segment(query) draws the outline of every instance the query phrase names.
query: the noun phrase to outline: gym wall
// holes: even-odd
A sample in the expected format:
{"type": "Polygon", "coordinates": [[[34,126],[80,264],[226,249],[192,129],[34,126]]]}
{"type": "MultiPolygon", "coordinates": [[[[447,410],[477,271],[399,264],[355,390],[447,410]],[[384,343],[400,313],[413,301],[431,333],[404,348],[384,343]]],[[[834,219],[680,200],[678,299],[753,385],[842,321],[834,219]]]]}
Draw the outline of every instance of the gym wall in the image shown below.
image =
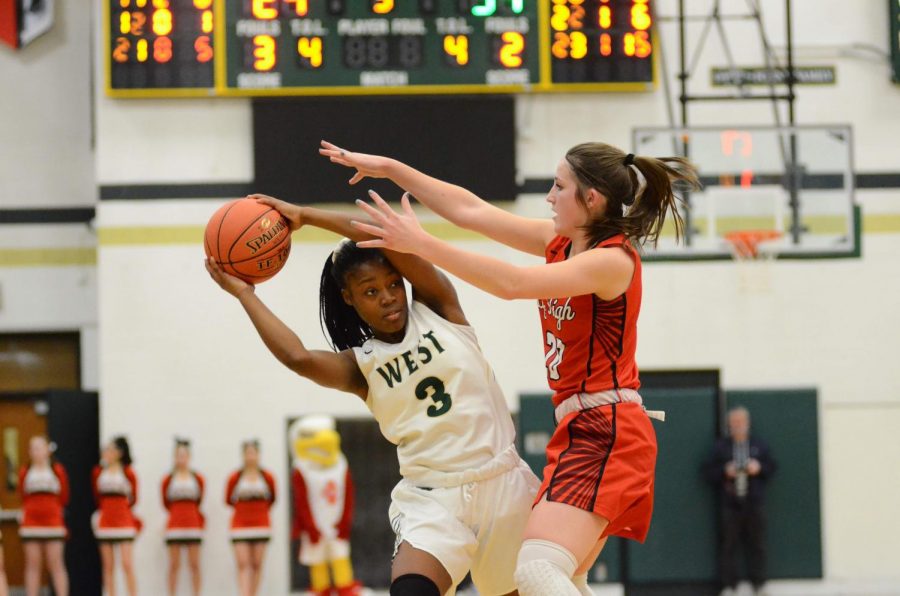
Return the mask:
{"type": "MultiPolygon", "coordinates": [[[[131,436],[143,489],[138,510],[147,524],[135,550],[142,593],[163,593],[162,511],[157,484],[171,463],[172,436],[177,432],[195,438],[195,465],[209,477],[205,507],[210,527],[204,550],[204,569],[232,569],[226,533],[228,513],[222,501],[225,475],[239,464],[238,442],[252,435],[263,439],[263,463],[279,475],[280,497],[273,514],[277,529],[266,564],[264,593],[286,593],[288,527],[283,428],[286,417],[322,410],[341,416],[368,416],[363,404],[296,378],[270,357],[235,302],[215,287],[203,272],[199,231],[221,200],[192,200],[100,201],[96,239],[85,225],[47,226],[0,225],[0,330],[82,329],[86,388],[100,388],[101,437],[124,431],[131,436]],[[88,251],[80,263],[20,252],[22,248],[88,251]]],[[[900,538],[893,530],[900,485],[885,473],[899,447],[900,402],[895,333],[900,321],[893,299],[900,291],[895,271],[898,234],[871,226],[864,238],[861,260],[776,263],[766,286],[748,293],[733,263],[648,264],[638,361],[643,368],[721,368],[724,387],[811,386],[819,389],[823,536],[826,579],[900,578],[892,553],[900,552],[900,538]]],[[[95,206],[95,186],[249,182],[253,176],[250,100],[111,100],[103,96],[100,63],[96,55],[91,89],[87,40],[94,30],[84,12],[58,3],[61,13],[56,30],[21,54],[0,49],[0,101],[5,124],[15,131],[0,138],[0,208],[26,208],[38,205],[95,206]],[[55,98],[46,111],[60,121],[20,117],[45,96],[55,98]],[[36,154],[21,152],[26,141],[35,145],[36,154]]],[[[900,134],[900,89],[890,83],[886,66],[842,44],[821,48],[822,40],[846,39],[887,50],[884,2],[870,2],[854,13],[838,0],[795,0],[797,63],[837,65],[839,79],[834,87],[799,87],[797,109],[801,123],[851,122],[856,138],[856,167],[861,172],[897,171],[896,140],[900,134]]],[[[518,172],[521,178],[547,178],[566,148],[591,136],[628,148],[633,125],[668,125],[661,87],[655,94],[524,96],[516,98],[518,172]]],[[[532,302],[503,303],[459,283],[460,296],[513,407],[519,392],[545,389],[539,327],[532,302]]],[[[318,272],[334,240],[301,232],[286,270],[258,291],[313,346],[325,346],[316,320],[318,272]]],[[[768,105],[712,104],[691,109],[697,123],[772,122],[768,105]]],[[[857,194],[865,214],[896,214],[898,190],[862,190],[857,194]]],[[[762,1],[773,38],[780,38],[781,1],[762,1]]],[[[233,576],[206,573],[210,593],[234,594],[233,576]]],[[[676,40],[673,25],[663,25],[661,40],[674,73],[676,40]]],[[[523,263],[532,261],[486,244],[463,240],[466,246],[523,263]]],[[[515,206],[524,213],[546,213],[540,196],[525,196],[515,206]]],[[[703,74],[719,53],[714,42],[697,70],[703,74]]],[[[659,1],[660,14],[674,14],[675,0],[659,1]]],[[[744,50],[750,64],[760,60],[749,42],[744,50]]]]}
{"type": "MultiPolygon", "coordinates": [[[[894,388],[900,383],[892,349],[900,316],[891,306],[900,280],[882,275],[893,264],[896,240],[887,234],[867,237],[863,260],[788,262],[773,265],[767,286],[746,288],[740,267],[731,263],[655,264],[646,266],[638,361],[646,369],[721,368],[724,388],[806,386],[820,389],[822,511],[826,578],[892,577],[895,572],[891,557],[900,543],[883,521],[894,515],[895,481],[884,474],[898,446],[893,428],[900,420],[894,388]],[[860,552],[860,527],[873,548],[860,552]]],[[[215,492],[238,461],[238,443],[243,437],[258,436],[263,440],[263,462],[276,471],[284,470],[284,418],[322,410],[338,416],[368,416],[365,406],[355,398],[319,388],[282,368],[266,351],[236,301],[213,285],[203,270],[200,242],[132,244],[115,240],[119,230],[135,224],[151,227],[177,217],[199,230],[218,202],[191,202],[145,205],[102,204],[100,259],[102,434],[126,430],[134,441],[139,471],[148,483],[160,478],[170,464],[171,437],[178,432],[196,439],[196,464],[210,479],[211,492],[206,509],[210,529],[204,552],[207,561],[230,558],[225,533],[227,513],[215,492]]],[[[467,313],[513,407],[518,393],[544,389],[540,330],[531,301],[508,303],[486,296],[461,283],[456,285],[467,313]]],[[[283,272],[257,289],[259,294],[311,347],[324,347],[317,317],[317,290],[321,266],[334,244],[332,239],[316,242],[317,233],[295,233],[293,252],[283,272]]],[[[148,523],[137,557],[146,570],[143,581],[153,581],[150,571],[164,556],[152,531],[162,531],[163,511],[152,495],[137,507],[148,523]]],[[[286,573],[278,573],[287,539],[287,502],[281,499],[275,508],[276,532],[266,578],[268,588],[278,591],[286,573]]],[[[468,249],[497,253],[488,243],[461,241],[468,249]]],[[[501,251],[500,256],[522,263],[536,261],[501,251]]],[[[218,589],[229,590],[231,577],[216,577],[218,589]]]]}
{"type": "Polygon", "coordinates": [[[87,224],[96,199],[92,76],[90,58],[92,13],[87,3],[57,2],[54,28],[18,52],[4,45],[0,49],[0,332],[79,331],[81,336],[82,381],[84,390],[97,390],[99,349],[96,344],[97,303],[96,298],[96,236],[87,224]],[[8,223],[12,221],[47,221],[49,216],[55,224],[8,223]]]}

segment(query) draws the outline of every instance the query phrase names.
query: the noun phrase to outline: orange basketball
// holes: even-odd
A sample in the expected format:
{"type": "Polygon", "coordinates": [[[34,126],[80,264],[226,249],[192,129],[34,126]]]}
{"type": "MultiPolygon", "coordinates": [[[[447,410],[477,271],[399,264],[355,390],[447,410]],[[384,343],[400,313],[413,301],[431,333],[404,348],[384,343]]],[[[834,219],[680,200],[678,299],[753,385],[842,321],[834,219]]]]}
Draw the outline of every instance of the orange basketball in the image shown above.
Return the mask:
{"type": "Polygon", "coordinates": [[[213,258],[225,272],[253,284],[261,283],[275,275],[282,267],[288,258],[291,247],[291,233],[288,221],[275,209],[259,203],[254,199],[245,198],[232,201],[224,205],[213,214],[206,227],[204,244],[206,255],[213,258]]]}

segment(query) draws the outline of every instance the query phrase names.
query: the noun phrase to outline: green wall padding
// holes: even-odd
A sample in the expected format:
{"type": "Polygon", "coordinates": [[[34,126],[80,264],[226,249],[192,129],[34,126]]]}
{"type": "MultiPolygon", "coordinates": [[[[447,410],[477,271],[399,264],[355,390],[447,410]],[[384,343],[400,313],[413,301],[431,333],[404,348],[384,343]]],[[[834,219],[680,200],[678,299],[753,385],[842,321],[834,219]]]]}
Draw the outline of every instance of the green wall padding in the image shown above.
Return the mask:
{"type": "Polygon", "coordinates": [[[768,575],[772,578],[822,578],[820,481],[819,476],[817,395],[816,389],[726,390],[726,400],[729,408],[739,405],[746,407],[751,414],[751,434],[765,441],[778,465],[777,473],[769,481],[766,496],[768,562],[768,575]]]}
{"type": "Polygon", "coordinates": [[[654,513],[647,541],[642,545],[635,542],[628,543],[628,576],[631,581],[640,583],[661,582],[699,582],[714,581],[717,576],[716,554],[717,536],[715,495],[703,477],[701,468],[711,449],[715,435],[717,391],[712,388],[699,387],[679,389],[647,388],[641,390],[647,409],[666,411],[666,422],[653,421],[659,449],[657,459],[654,513]]]}

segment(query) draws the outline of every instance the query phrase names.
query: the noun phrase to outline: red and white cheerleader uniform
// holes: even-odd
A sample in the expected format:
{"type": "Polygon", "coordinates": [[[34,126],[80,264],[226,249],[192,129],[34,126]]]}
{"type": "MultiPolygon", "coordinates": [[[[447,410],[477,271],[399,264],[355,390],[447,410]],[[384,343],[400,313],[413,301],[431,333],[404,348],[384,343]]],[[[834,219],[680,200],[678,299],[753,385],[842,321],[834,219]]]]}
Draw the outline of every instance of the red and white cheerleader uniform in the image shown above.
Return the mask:
{"type": "Polygon", "coordinates": [[[326,467],[295,457],[292,475],[292,483],[294,494],[294,522],[292,532],[292,539],[301,541],[300,560],[302,564],[310,566],[350,556],[350,535],[354,498],[354,488],[347,461],[343,455],[339,455],[336,465],[326,467]]]}
{"type": "Polygon", "coordinates": [[[204,491],[205,484],[203,476],[191,470],[185,477],[172,472],[162,480],[162,493],[163,503],[169,514],[165,535],[166,543],[199,543],[202,539],[205,521],[199,507],[204,491]]]}
{"type": "Polygon", "coordinates": [[[276,497],[276,487],[274,477],[268,471],[260,470],[259,475],[256,479],[251,481],[244,476],[243,469],[235,472],[229,477],[226,489],[226,503],[234,508],[231,524],[230,535],[233,542],[246,541],[268,541],[271,536],[271,526],[269,510],[276,497]]]}
{"type": "MultiPolygon", "coordinates": [[[[598,242],[593,250],[620,247],[632,258],[635,267],[631,282],[623,294],[608,301],[591,294],[538,301],[543,331],[548,382],[552,389],[557,428],[547,447],[547,463],[537,498],[566,504],[595,513],[610,521],[603,535],[615,535],[643,542],[648,532],[653,505],[654,479],[657,445],[655,433],[638,391],[640,384],[635,358],[638,319],[642,294],[641,257],[622,234],[598,242]]],[[[556,237],[546,248],[546,263],[565,261],[571,248],[571,239],[556,237]]]]}
{"type": "Polygon", "coordinates": [[[21,468],[19,474],[19,484],[23,507],[23,516],[19,531],[20,537],[24,540],[60,540],[66,538],[67,532],[62,511],[69,501],[69,485],[67,475],[62,465],[54,462],[51,466],[41,467],[33,466],[21,468]]]}
{"type": "Polygon", "coordinates": [[[133,515],[132,508],[137,500],[137,479],[131,467],[127,466],[117,471],[112,471],[104,467],[96,466],[92,474],[97,510],[94,517],[94,536],[101,541],[113,541],[134,540],[141,527],[140,520],[133,515]]]}

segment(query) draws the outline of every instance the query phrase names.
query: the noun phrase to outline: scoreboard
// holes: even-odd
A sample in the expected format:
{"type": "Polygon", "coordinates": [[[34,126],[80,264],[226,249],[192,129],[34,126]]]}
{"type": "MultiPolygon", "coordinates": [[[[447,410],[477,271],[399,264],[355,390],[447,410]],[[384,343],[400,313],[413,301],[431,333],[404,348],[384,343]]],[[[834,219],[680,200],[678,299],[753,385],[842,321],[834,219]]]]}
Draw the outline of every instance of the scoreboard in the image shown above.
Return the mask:
{"type": "Polygon", "coordinates": [[[477,86],[524,86],[538,83],[538,25],[534,1],[518,0],[443,0],[241,0],[226,5],[227,50],[226,81],[227,89],[249,90],[254,94],[271,90],[295,93],[331,91],[342,92],[393,92],[399,88],[420,92],[477,86]]]}
{"type": "Polygon", "coordinates": [[[134,97],[201,95],[227,96],[549,92],[554,91],[648,90],[654,87],[654,49],[650,0],[102,0],[105,4],[107,42],[107,92],[109,96],[134,97]]]}
{"type": "Polygon", "coordinates": [[[552,11],[549,17],[550,39],[551,85],[558,88],[586,85],[588,89],[599,83],[652,83],[653,75],[651,29],[652,19],[648,0],[588,0],[569,2],[553,0],[551,4],[552,11]]]}
{"type": "Polygon", "coordinates": [[[213,0],[103,0],[107,37],[106,68],[107,90],[110,95],[129,96],[170,95],[208,95],[214,84],[214,32],[215,24],[213,0]]]}

